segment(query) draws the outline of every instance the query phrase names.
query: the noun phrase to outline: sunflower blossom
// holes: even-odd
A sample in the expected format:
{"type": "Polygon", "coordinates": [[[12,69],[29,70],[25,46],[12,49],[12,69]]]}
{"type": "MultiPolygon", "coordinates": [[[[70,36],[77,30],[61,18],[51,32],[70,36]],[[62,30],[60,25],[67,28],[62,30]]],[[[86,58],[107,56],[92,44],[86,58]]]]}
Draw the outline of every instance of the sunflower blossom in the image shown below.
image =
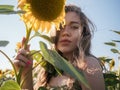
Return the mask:
{"type": "Polygon", "coordinates": [[[22,43],[21,42],[17,42],[16,47],[15,51],[16,50],[17,51],[22,48],[22,43]]]}
{"type": "Polygon", "coordinates": [[[65,5],[65,1],[67,0],[18,0],[18,6],[21,10],[25,11],[25,13],[21,15],[21,19],[26,23],[27,27],[32,28],[32,30],[38,31],[39,29],[41,32],[45,31],[49,32],[54,25],[56,29],[59,30],[59,25],[60,23],[64,24],[65,23],[64,19],[65,13],[64,9],[65,5]]]}

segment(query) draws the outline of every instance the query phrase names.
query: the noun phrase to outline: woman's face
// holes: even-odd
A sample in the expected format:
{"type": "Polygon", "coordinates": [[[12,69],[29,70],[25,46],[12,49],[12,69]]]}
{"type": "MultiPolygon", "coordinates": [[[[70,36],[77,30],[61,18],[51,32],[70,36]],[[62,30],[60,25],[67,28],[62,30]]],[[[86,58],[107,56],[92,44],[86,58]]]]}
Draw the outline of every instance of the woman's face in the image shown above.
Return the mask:
{"type": "Polygon", "coordinates": [[[61,29],[60,32],[59,38],[57,44],[57,49],[59,50],[64,54],[70,54],[71,53],[72,54],[75,49],[76,49],[79,42],[82,30],[80,24],[80,19],[78,15],[74,12],[70,12],[66,13],[65,19],[66,23],[66,25],[64,26],[65,27],[61,29]]]}

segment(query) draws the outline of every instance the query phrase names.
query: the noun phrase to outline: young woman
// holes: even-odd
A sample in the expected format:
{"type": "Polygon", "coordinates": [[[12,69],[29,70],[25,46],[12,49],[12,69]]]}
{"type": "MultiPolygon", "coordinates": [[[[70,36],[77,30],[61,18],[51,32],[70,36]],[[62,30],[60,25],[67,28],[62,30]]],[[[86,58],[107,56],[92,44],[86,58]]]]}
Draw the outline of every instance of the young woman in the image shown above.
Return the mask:
{"type": "MultiPolygon", "coordinates": [[[[104,80],[102,72],[102,68],[101,68],[99,60],[93,56],[90,52],[91,41],[91,37],[94,27],[94,26],[92,23],[81,10],[79,7],[73,5],[69,5],[65,7],[66,16],[65,17],[65,22],[66,22],[65,26],[60,28],[60,31],[57,31],[57,34],[55,38],[55,45],[56,49],[60,54],[62,56],[69,62],[74,66],[81,70],[84,74],[91,88],[91,89],[86,88],[82,83],[78,82],[76,83],[75,79],[66,73],[63,72],[62,75],[50,76],[52,77],[48,78],[49,74],[44,68],[40,69],[40,70],[37,81],[34,86],[34,89],[36,90],[41,86],[52,87],[50,88],[66,86],[66,89],[64,90],[105,90],[104,80]],[[77,88],[73,86],[76,84],[77,88]]],[[[18,69],[21,66],[25,67],[27,62],[29,60],[31,60],[31,58],[26,56],[27,50],[21,49],[18,53],[14,61],[15,64],[18,69]]],[[[33,90],[33,89],[32,70],[30,70],[32,67],[32,63],[26,68],[24,68],[24,71],[22,75],[22,78],[24,78],[25,72],[27,72],[29,70],[31,71],[23,86],[23,88],[30,89],[28,90],[33,90]]]]}

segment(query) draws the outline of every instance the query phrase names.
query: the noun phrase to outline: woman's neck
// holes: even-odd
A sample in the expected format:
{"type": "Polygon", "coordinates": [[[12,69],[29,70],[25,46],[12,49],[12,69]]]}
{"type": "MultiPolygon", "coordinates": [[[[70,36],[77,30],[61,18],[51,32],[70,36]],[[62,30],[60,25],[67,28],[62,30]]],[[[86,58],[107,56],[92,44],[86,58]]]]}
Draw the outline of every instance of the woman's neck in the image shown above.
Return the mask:
{"type": "Polygon", "coordinates": [[[65,57],[68,61],[73,62],[73,54],[71,53],[63,53],[63,57],[65,57]]]}

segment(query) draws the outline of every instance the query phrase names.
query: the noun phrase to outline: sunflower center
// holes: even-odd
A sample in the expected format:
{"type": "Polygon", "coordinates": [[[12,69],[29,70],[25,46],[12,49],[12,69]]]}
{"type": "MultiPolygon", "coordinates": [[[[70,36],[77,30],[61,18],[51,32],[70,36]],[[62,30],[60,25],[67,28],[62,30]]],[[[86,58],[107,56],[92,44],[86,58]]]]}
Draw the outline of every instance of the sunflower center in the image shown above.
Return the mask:
{"type": "Polygon", "coordinates": [[[61,13],[63,9],[64,5],[64,0],[31,0],[30,5],[31,5],[31,9],[33,14],[37,19],[45,21],[51,21],[57,18],[61,13]]]}

